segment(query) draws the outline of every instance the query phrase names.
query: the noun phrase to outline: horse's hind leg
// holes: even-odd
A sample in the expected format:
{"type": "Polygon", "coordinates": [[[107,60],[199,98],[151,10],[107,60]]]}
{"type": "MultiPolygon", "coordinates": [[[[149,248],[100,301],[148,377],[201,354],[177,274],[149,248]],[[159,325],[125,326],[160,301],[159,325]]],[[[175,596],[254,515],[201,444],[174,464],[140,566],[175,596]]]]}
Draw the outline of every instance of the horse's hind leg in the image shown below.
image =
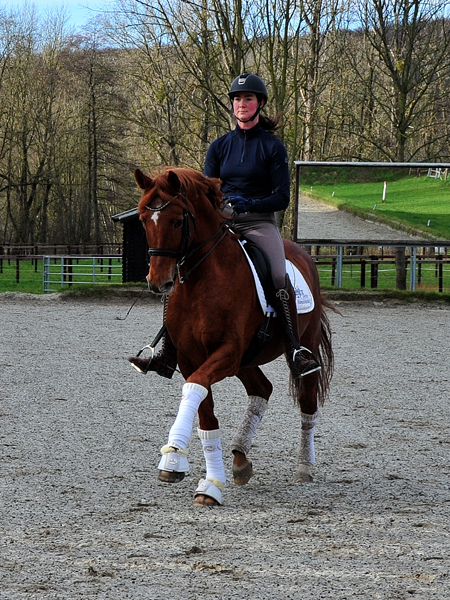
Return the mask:
{"type": "Polygon", "coordinates": [[[302,379],[298,397],[301,413],[301,425],[300,442],[298,454],[298,468],[294,477],[294,482],[312,482],[311,469],[315,462],[315,455],[314,438],[315,428],[320,412],[317,405],[318,387],[318,382],[319,374],[316,373],[302,379]]]}
{"type": "Polygon", "coordinates": [[[250,450],[253,438],[261,421],[268,404],[268,400],[272,392],[273,386],[258,367],[243,369],[239,372],[238,377],[241,381],[246,389],[248,396],[248,406],[243,419],[232,441],[232,451],[234,456],[233,463],[233,472],[234,482],[238,485],[245,485],[253,475],[252,463],[247,459],[247,455],[250,450]]]}

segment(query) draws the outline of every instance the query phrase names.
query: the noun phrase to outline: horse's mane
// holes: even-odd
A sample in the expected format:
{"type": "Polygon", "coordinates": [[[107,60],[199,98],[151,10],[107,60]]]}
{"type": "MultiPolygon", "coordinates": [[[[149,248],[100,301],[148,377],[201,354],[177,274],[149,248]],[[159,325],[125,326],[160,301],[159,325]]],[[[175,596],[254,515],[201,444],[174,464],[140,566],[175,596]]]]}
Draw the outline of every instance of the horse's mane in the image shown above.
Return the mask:
{"type": "Polygon", "coordinates": [[[216,178],[210,178],[205,176],[200,172],[191,168],[172,166],[167,166],[161,171],[154,175],[152,179],[153,183],[151,195],[157,194],[163,201],[174,201],[173,190],[170,180],[173,174],[179,180],[180,187],[187,201],[195,207],[199,193],[207,198],[219,216],[221,221],[227,218],[221,211],[223,195],[220,189],[220,180],[216,178]]]}

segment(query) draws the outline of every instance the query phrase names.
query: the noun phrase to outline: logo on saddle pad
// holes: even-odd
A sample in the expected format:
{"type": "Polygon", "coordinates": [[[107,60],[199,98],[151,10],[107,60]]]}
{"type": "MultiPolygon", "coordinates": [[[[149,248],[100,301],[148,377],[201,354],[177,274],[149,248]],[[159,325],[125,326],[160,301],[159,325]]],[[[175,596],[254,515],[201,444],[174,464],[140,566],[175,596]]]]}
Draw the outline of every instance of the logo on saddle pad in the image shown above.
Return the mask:
{"type": "MultiPolygon", "coordinates": [[[[286,271],[289,276],[296,295],[296,305],[298,314],[311,312],[314,308],[314,298],[302,274],[293,263],[286,259],[286,271]]],[[[264,313],[269,313],[276,311],[268,304],[260,278],[253,263],[245,249],[246,242],[240,242],[250,266],[253,276],[259,300],[264,313]]]]}

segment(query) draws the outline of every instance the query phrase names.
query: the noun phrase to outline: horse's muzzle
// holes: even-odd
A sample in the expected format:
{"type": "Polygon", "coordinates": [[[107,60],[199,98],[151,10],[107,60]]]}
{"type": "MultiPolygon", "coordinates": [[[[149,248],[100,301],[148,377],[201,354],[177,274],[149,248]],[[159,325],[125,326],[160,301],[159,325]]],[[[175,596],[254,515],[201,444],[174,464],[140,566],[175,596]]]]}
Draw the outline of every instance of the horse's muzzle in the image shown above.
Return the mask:
{"type": "Polygon", "coordinates": [[[172,290],[174,286],[174,282],[173,280],[169,280],[160,285],[156,285],[150,280],[148,276],[147,277],[147,281],[148,287],[150,291],[156,294],[169,294],[172,290]]]}
{"type": "Polygon", "coordinates": [[[175,261],[173,259],[169,259],[165,257],[156,257],[154,266],[152,263],[154,259],[152,259],[147,277],[146,278],[150,291],[156,294],[169,294],[174,287],[177,276],[177,269],[175,261]]]}

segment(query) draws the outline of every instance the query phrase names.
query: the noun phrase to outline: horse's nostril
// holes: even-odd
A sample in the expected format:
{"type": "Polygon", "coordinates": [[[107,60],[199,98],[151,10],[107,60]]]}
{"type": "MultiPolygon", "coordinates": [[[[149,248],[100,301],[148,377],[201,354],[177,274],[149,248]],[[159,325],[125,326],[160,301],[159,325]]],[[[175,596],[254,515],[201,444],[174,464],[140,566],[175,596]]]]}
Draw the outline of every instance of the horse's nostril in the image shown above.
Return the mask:
{"type": "Polygon", "coordinates": [[[165,294],[166,293],[170,292],[173,287],[173,281],[168,281],[170,282],[167,282],[161,286],[161,292],[165,294]]]}

